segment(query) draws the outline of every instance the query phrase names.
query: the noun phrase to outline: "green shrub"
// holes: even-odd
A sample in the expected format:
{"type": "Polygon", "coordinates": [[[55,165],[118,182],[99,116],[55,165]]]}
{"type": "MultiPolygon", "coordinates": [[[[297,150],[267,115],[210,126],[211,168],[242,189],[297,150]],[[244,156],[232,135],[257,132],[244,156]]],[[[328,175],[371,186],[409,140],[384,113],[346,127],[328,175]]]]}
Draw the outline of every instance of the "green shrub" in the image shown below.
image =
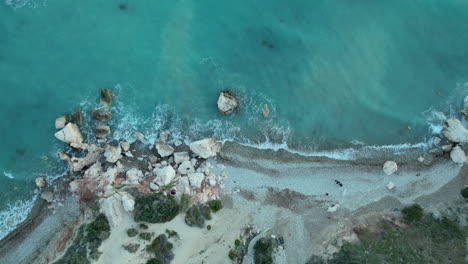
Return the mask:
{"type": "Polygon", "coordinates": [[[185,215],[185,222],[188,226],[195,227],[203,228],[205,224],[205,219],[200,211],[200,210],[199,206],[195,205],[192,205],[187,211],[185,215]]]}
{"type": "Polygon", "coordinates": [[[129,228],[131,229],[127,229],[127,233],[128,237],[135,237],[138,233],[137,229],[133,228],[129,228]]]}
{"type": "Polygon", "coordinates": [[[468,187],[466,187],[461,190],[461,194],[464,198],[468,198],[468,187]]]}
{"type": "Polygon", "coordinates": [[[172,230],[166,229],[166,232],[168,236],[168,238],[174,237],[178,237],[178,233],[176,231],[172,230]]]}
{"type": "Polygon", "coordinates": [[[222,209],[223,207],[222,202],[219,200],[213,200],[209,202],[209,206],[214,213],[215,213],[222,209]]]}
{"type": "Polygon", "coordinates": [[[139,244],[131,243],[130,244],[122,245],[122,247],[130,253],[134,253],[138,250],[140,246],[139,244]]]}
{"type": "Polygon", "coordinates": [[[169,264],[174,257],[173,253],[172,252],[173,244],[169,242],[166,236],[167,235],[162,234],[160,235],[154,239],[152,243],[146,247],[147,251],[148,251],[154,254],[156,260],[159,260],[161,264],[169,264]]]}
{"type": "Polygon", "coordinates": [[[411,222],[416,221],[420,221],[424,215],[423,209],[417,204],[413,204],[413,205],[406,207],[402,209],[402,214],[404,215],[405,219],[411,222]]]}
{"type": "Polygon", "coordinates": [[[162,223],[170,221],[177,216],[179,210],[179,206],[177,202],[174,197],[169,195],[165,196],[160,193],[155,194],[145,195],[136,198],[135,201],[134,217],[135,221],[140,222],[140,221],[152,223],[162,223]]]}
{"type": "Polygon", "coordinates": [[[257,264],[272,264],[273,262],[273,242],[271,238],[260,238],[256,243],[253,248],[254,250],[254,263],[257,264]]]}
{"type": "Polygon", "coordinates": [[[231,249],[228,255],[229,259],[231,260],[235,260],[236,258],[236,253],[232,250],[231,249]]]}
{"type": "Polygon", "coordinates": [[[141,223],[139,225],[140,230],[141,229],[145,229],[145,230],[149,228],[149,226],[145,224],[141,223]]]}
{"type": "Polygon", "coordinates": [[[149,260],[145,263],[148,264],[160,264],[164,263],[159,259],[153,258],[149,260]]]}
{"type": "Polygon", "coordinates": [[[144,240],[150,241],[152,237],[152,234],[150,233],[141,233],[140,232],[139,237],[144,240]]]}
{"type": "Polygon", "coordinates": [[[191,203],[191,196],[185,193],[183,194],[182,194],[180,202],[180,211],[185,213],[189,208],[191,203]]]}
{"type": "Polygon", "coordinates": [[[235,248],[237,248],[241,245],[241,241],[238,239],[237,238],[234,242],[235,248]]]}
{"type": "Polygon", "coordinates": [[[211,208],[209,206],[205,205],[199,205],[199,208],[202,215],[206,220],[210,220],[212,219],[211,214],[211,208]]]}
{"type": "Polygon", "coordinates": [[[210,231],[212,227],[211,225],[207,225],[207,230],[210,231]]]}

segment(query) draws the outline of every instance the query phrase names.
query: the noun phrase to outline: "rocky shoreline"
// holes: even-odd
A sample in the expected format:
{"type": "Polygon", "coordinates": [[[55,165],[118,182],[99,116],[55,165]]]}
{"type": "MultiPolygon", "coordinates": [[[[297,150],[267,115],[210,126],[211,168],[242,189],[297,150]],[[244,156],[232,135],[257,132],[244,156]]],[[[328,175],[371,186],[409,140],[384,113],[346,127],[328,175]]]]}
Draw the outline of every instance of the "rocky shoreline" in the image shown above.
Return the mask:
{"type": "MultiPolygon", "coordinates": [[[[285,151],[260,150],[228,142],[223,145],[214,138],[201,139],[186,145],[182,142],[170,143],[170,131],[162,131],[154,144],[145,145],[143,133],[135,132],[136,142],[110,140],[111,128],[106,124],[113,116],[108,110],[112,105],[113,91],[104,88],[101,93],[102,108],[95,109],[91,114],[95,127],[96,143],[85,142],[80,130],[83,120],[81,111],[58,117],[55,122],[57,139],[69,144],[70,149],[59,154],[61,159],[67,162],[70,168],[70,174],[49,185],[40,177],[35,182],[42,192],[28,218],[6,237],[0,241],[0,263],[59,263],[70,251],[65,248],[73,248],[73,237],[79,236],[78,226],[91,225],[98,214],[103,215],[110,231],[102,236],[102,245],[94,245],[93,250],[100,253],[87,260],[101,264],[103,259],[112,259],[108,252],[113,246],[105,242],[107,238],[133,242],[121,246],[137,245],[134,239],[120,237],[139,222],[145,223],[155,233],[166,227],[188,229],[180,224],[184,223],[192,228],[210,226],[209,231],[192,231],[203,237],[219,235],[232,238],[223,240],[220,246],[225,246],[225,252],[215,253],[216,249],[211,249],[213,259],[229,263],[227,258],[230,246],[237,235],[227,235],[220,225],[226,225],[221,219],[235,221],[228,226],[241,232],[252,231],[254,226],[264,228],[271,226],[267,233],[275,237],[278,256],[282,254],[289,261],[303,260],[305,255],[288,248],[284,249],[275,234],[289,233],[276,223],[259,217],[272,218],[267,209],[261,209],[255,214],[255,206],[274,206],[271,212],[288,215],[294,221],[304,221],[300,208],[320,212],[319,222],[335,219],[337,215],[361,216],[370,211],[363,209],[383,198],[382,207],[392,206],[383,200],[388,196],[396,197],[399,204],[431,195],[429,191],[436,191],[455,179],[466,185],[466,174],[462,168],[466,162],[465,152],[468,141],[468,131],[458,119],[448,118],[441,136],[433,138],[434,148],[429,151],[420,149],[397,155],[391,150],[382,150],[377,157],[343,161],[320,157],[307,157],[285,151]],[[362,200],[349,201],[347,196],[357,198],[362,191],[353,188],[353,184],[362,185],[358,188],[375,188],[365,182],[380,183],[382,190],[369,195],[374,201],[362,200]],[[415,195],[402,190],[421,181],[430,184],[430,188],[415,189],[415,195]],[[226,209],[211,217],[212,201],[222,203],[226,209]],[[333,184],[322,183],[322,177],[328,177],[334,173],[341,176],[336,176],[333,184]],[[15,258],[18,253],[12,249],[24,246],[29,249],[15,258]],[[451,176],[440,180],[436,174],[445,170],[451,176]],[[157,207],[154,201],[167,201],[169,207],[157,207]],[[206,216],[188,219],[188,215],[204,214],[204,210],[210,211],[206,216]],[[418,177],[423,174],[423,179],[408,179],[413,172],[418,177]],[[177,214],[168,211],[171,206],[177,207],[177,214]],[[188,208],[183,209],[184,199],[188,200],[188,208]],[[141,204],[151,198],[152,205],[141,204]],[[289,178],[284,178],[289,172],[296,172],[289,178]],[[290,212],[298,213],[301,217],[291,216],[290,212]],[[321,191],[328,188],[332,190],[325,194],[321,191]],[[36,240],[27,238],[38,234],[36,240]],[[339,192],[331,188],[336,184],[339,192]],[[367,179],[361,183],[359,177],[367,179]],[[382,178],[376,181],[376,175],[382,178]],[[294,257],[290,254],[303,255],[294,257]]],[[[230,114],[239,106],[234,94],[225,91],[220,94],[218,106],[222,114],[230,114]]],[[[242,246],[232,252],[235,262],[241,263],[244,256],[253,245],[244,244],[262,231],[258,230],[254,236],[246,235],[248,239],[240,242],[242,246]]],[[[136,260],[127,263],[145,263],[151,256],[150,252],[140,251],[135,255],[116,255],[136,260]]],[[[162,234],[155,239],[179,244],[179,251],[188,245],[162,234]]],[[[321,251],[315,249],[317,254],[331,253],[330,244],[321,251]]],[[[177,261],[194,257],[175,255],[177,261]]],[[[169,263],[175,257],[164,257],[163,263],[169,263]]],[[[304,238],[291,244],[311,242],[304,238]]],[[[326,241],[332,235],[319,236],[326,241]]],[[[145,231],[137,232],[150,234],[150,241],[154,234],[145,231]]],[[[150,246],[150,242],[142,241],[143,245],[150,246]]],[[[196,259],[206,256],[205,252],[196,259]]]]}

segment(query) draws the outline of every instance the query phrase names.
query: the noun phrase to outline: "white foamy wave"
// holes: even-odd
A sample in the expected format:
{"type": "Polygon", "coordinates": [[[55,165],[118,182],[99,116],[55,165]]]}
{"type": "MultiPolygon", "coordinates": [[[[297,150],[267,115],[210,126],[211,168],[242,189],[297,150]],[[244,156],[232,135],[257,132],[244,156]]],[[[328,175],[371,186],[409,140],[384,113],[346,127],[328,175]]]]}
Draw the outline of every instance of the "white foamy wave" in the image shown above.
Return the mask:
{"type": "Polygon", "coordinates": [[[14,8],[15,9],[21,8],[23,7],[36,8],[45,6],[46,0],[5,0],[5,4],[14,8]]]}
{"type": "Polygon", "coordinates": [[[0,211],[0,239],[2,239],[15,229],[17,225],[24,221],[27,217],[33,206],[37,196],[35,196],[29,200],[24,200],[16,201],[13,205],[9,205],[7,209],[0,211]]]}
{"type": "Polygon", "coordinates": [[[14,179],[13,174],[10,172],[4,172],[6,171],[3,172],[4,176],[5,176],[11,179],[14,179]]]}

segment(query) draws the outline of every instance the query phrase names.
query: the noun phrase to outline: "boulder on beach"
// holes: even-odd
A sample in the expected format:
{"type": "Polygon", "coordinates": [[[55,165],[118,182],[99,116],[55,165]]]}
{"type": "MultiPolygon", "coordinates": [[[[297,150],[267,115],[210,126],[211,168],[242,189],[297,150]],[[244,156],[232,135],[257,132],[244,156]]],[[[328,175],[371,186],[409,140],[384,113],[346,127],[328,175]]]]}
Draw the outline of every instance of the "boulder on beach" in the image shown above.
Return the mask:
{"type": "Polygon", "coordinates": [[[193,173],[196,171],[189,160],[185,160],[180,164],[178,168],[178,172],[183,175],[187,175],[188,174],[193,173]]]}
{"type": "Polygon", "coordinates": [[[121,151],[121,149],[119,145],[115,146],[109,145],[107,145],[104,153],[104,157],[105,157],[107,162],[114,163],[118,161],[118,160],[122,158],[121,151]]]}
{"type": "Polygon", "coordinates": [[[222,145],[221,143],[216,141],[216,138],[212,137],[213,138],[209,138],[193,142],[189,145],[191,151],[200,157],[204,159],[207,159],[211,157],[216,156],[221,149],[222,145]]]}
{"type": "Polygon", "coordinates": [[[83,137],[77,125],[73,123],[68,123],[63,129],[55,133],[55,137],[60,140],[67,143],[82,143],[83,141],[83,137]]]}
{"type": "Polygon", "coordinates": [[[110,107],[111,104],[113,99],[113,91],[109,89],[102,89],[100,95],[100,102],[108,107],[110,107]]]}
{"type": "Polygon", "coordinates": [[[121,194],[121,198],[123,207],[126,212],[130,212],[134,210],[135,200],[133,196],[125,192],[121,194]]]}
{"type": "Polygon", "coordinates": [[[183,162],[184,161],[190,161],[190,157],[188,152],[178,152],[174,153],[174,162],[177,164],[179,164],[183,162]]]}
{"type": "Polygon", "coordinates": [[[398,169],[397,163],[393,161],[388,161],[384,163],[383,168],[384,173],[388,175],[391,175],[397,171],[398,169]]]}
{"type": "Polygon", "coordinates": [[[174,152],[174,148],[171,146],[167,144],[160,142],[156,142],[156,144],[155,146],[159,155],[164,158],[165,157],[167,157],[173,154],[174,152]]]}
{"type": "Polygon", "coordinates": [[[238,106],[238,102],[234,93],[230,91],[222,91],[219,96],[217,103],[218,109],[224,114],[229,114],[233,112],[238,106]]]}
{"type": "Polygon", "coordinates": [[[135,168],[132,168],[126,172],[126,177],[127,181],[131,184],[138,184],[140,180],[142,180],[144,176],[143,172],[142,171],[135,168]]]}
{"type": "Polygon", "coordinates": [[[95,129],[95,131],[96,137],[101,139],[105,139],[110,135],[111,131],[110,127],[105,125],[97,125],[95,129]]]}
{"type": "Polygon", "coordinates": [[[37,187],[41,188],[41,189],[46,187],[47,185],[46,177],[44,176],[40,176],[36,178],[35,181],[37,187]]]}
{"type": "Polygon", "coordinates": [[[451,150],[450,155],[451,159],[456,163],[461,163],[461,164],[466,162],[467,160],[467,158],[465,152],[459,147],[461,146],[456,146],[451,150]]]}
{"type": "Polygon", "coordinates": [[[125,141],[121,142],[120,141],[120,145],[123,151],[126,152],[130,150],[130,143],[129,143],[125,141]]]}
{"type": "Polygon", "coordinates": [[[72,122],[79,126],[81,126],[83,122],[83,117],[82,113],[80,109],[79,109],[75,110],[75,111],[72,116],[72,122]]]}
{"type": "Polygon", "coordinates": [[[64,115],[56,118],[55,123],[55,128],[57,129],[61,129],[65,127],[71,120],[71,119],[70,115],[64,115]]]}
{"type": "Polygon", "coordinates": [[[153,171],[153,173],[157,176],[156,181],[157,184],[161,186],[162,185],[166,186],[166,185],[170,184],[173,179],[175,178],[176,174],[174,169],[170,166],[166,166],[166,167],[159,168],[155,168],[153,171]]]}
{"type": "Polygon", "coordinates": [[[195,187],[196,188],[201,188],[201,186],[205,176],[205,174],[196,172],[198,173],[194,173],[188,174],[188,178],[191,186],[195,187]]]}
{"type": "Polygon", "coordinates": [[[468,143],[468,131],[458,119],[452,117],[446,120],[445,123],[444,127],[442,131],[442,134],[449,140],[456,143],[468,143]]]}
{"type": "Polygon", "coordinates": [[[109,120],[112,119],[112,114],[106,110],[104,109],[96,109],[98,110],[93,110],[91,115],[92,119],[97,121],[100,122],[104,122],[109,120]]]}

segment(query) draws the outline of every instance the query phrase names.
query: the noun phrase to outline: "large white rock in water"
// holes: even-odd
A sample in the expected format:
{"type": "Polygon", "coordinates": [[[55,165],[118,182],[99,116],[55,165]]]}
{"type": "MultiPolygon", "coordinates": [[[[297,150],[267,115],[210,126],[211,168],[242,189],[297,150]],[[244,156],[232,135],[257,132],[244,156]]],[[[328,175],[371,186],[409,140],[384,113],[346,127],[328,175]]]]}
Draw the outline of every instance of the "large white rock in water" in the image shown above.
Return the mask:
{"type": "Polygon", "coordinates": [[[67,143],[82,143],[83,141],[83,137],[77,125],[72,123],[68,123],[63,129],[55,133],[55,137],[60,140],[67,143]]]}
{"type": "Polygon", "coordinates": [[[234,109],[238,107],[238,102],[233,92],[227,91],[222,91],[219,96],[217,103],[218,109],[224,114],[228,114],[233,113],[234,109]]]}
{"type": "Polygon", "coordinates": [[[170,166],[166,166],[166,167],[159,168],[155,168],[153,171],[153,173],[157,176],[156,181],[158,184],[159,185],[165,185],[163,186],[170,184],[173,179],[175,178],[176,174],[174,169],[170,166]]]}
{"type": "Polygon", "coordinates": [[[56,118],[55,123],[55,128],[57,129],[61,129],[65,127],[70,121],[71,119],[69,115],[64,115],[56,118]]]}
{"type": "Polygon", "coordinates": [[[104,155],[104,158],[105,156],[107,162],[114,163],[118,161],[118,160],[122,158],[121,152],[121,148],[118,144],[118,146],[114,146],[108,145],[106,148],[104,155]]]}
{"type": "Polygon", "coordinates": [[[197,155],[202,158],[207,159],[210,157],[216,156],[221,149],[222,145],[221,143],[216,141],[216,139],[212,137],[213,138],[209,138],[193,142],[189,145],[191,151],[197,155]]]}
{"type": "Polygon", "coordinates": [[[161,142],[157,142],[156,144],[156,148],[158,153],[161,157],[167,157],[173,154],[174,152],[174,148],[171,146],[167,144],[161,142]]]}
{"type": "Polygon", "coordinates": [[[122,195],[121,193],[121,198],[123,207],[126,212],[130,212],[134,210],[135,200],[133,196],[127,193],[123,193],[122,195]]]}
{"type": "Polygon", "coordinates": [[[445,121],[444,129],[443,127],[442,133],[447,139],[453,142],[460,143],[468,143],[468,131],[457,118],[450,118],[445,121]]]}
{"type": "Polygon", "coordinates": [[[115,228],[116,227],[117,227],[122,223],[125,212],[122,204],[122,200],[120,194],[116,193],[111,196],[106,198],[103,198],[99,200],[100,207],[100,211],[105,215],[109,221],[110,225],[115,228]]]}
{"type": "Polygon", "coordinates": [[[456,163],[464,163],[468,160],[467,159],[465,152],[458,146],[455,146],[450,153],[450,156],[453,162],[454,161],[456,163]]]}
{"type": "Polygon", "coordinates": [[[174,160],[176,164],[179,164],[183,162],[184,161],[190,161],[190,157],[188,153],[189,152],[177,152],[175,153],[174,154],[174,160]]]}
{"type": "Polygon", "coordinates": [[[388,175],[391,175],[397,171],[398,169],[397,163],[393,161],[388,161],[384,163],[383,168],[384,173],[388,175]]]}
{"type": "Polygon", "coordinates": [[[188,175],[188,178],[190,182],[190,185],[196,188],[201,188],[201,186],[205,176],[203,173],[192,173],[188,175]]]}

